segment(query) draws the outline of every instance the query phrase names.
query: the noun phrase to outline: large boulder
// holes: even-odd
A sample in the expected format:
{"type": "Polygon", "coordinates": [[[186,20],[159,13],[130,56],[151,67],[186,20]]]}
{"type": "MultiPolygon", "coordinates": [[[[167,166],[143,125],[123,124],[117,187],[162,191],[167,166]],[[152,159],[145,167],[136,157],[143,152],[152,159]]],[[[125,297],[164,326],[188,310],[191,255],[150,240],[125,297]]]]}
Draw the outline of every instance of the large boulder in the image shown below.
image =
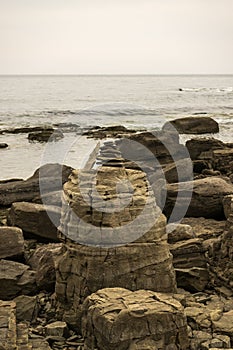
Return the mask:
{"type": "Polygon", "coordinates": [[[4,227],[0,227],[0,259],[5,258],[18,258],[23,256],[24,252],[24,242],[23,233],[21,229],[17,227],[6,227],[2,226],[4,227]]]}
{"type": "Polygon", "coordinates": [[[2,259],[0,262],[0,299],[5,300],[10,300],[17,296],[22,294],[29,295],[37,291],[35,280],[35,271],[29,269],[29,266],[16,262],[6,260],[2,259]]]}
{"type": "Polygon", "coordinates": [[[217,219],[224,219],[223,203],[222,203],[224,196],[228,195],[233,193],[233,184],[225,178],[215,177],[208,177],[200,179],[194,180],[193,183],[188,182],[184,182],[177,184],[167,184],[167,195],[166,204],[164,210],[165,215],[170,216],[174,207],[176,208],[176,217],[174,217],[174,220],[179,220],[183,217],[179,217],[181,211],[182,215],[183,215],[183,208],[187,208],[186,216],[195,217],[201,217],[217,219]],[[188,202],[191,196],[191,201],[188,207],[188,202]],[[178,193],[179,195],[178,201],[177,198],[178,193]]]}
{"type": "Polygon", "coordinates": [[[43,194],[48,193],[53,191],[62,190],[62,184],[66,182],[73,168],[64,165],[58,164],[46,164],[39,168],[35,172],[31,177],[26,180],[16,181],[11,181],[4,183],[0,184],[0,206],[9,206],[15,202],[28,201],[32,201],[36,197],[40,197],[40,189],[43,189],[43,194]]]}
{"type": "Polygon", "coordinates": [[[39,238],[43,238],[54,241],[58,241],[57,234],[57,227],[59,223],[60,217],[60,208],[52,206],[47,206],[40,204],[31,203],[25,202],[19,202],[17,203],[13,203],[8,216],[8,224],[19,227],[26,233],[34,234],[39,238]],[[57,226],[50,220],[49,216],[52,217],[57,226]]]}
{"type": "Polygon", "coordinates": [[[85,349],[90,350],[96,349],[101,350],[168,349],[176,349],[185,350],[189,348],[189,342],[187,328],[187,324],[182,305],[175,298],[170,295],[143,290],[134,292],[121,288],[114,288],[110,289],[103,289],[89,296],[85,301],[83,307],[82,330],[84,338],[85,349]]]}
{"type": "Polygon", "coordinates": [[[186,117],[173,120],[166,122],[163,127],[163,130],[171,130],[171,128],[175,127],[179,133],[184,134],[197,134],[214,133],[218,133],[219,131],[219,127],[217,122],[213,119],[209,117],[197,117],[191,116],[193,117],[186,117]]]}

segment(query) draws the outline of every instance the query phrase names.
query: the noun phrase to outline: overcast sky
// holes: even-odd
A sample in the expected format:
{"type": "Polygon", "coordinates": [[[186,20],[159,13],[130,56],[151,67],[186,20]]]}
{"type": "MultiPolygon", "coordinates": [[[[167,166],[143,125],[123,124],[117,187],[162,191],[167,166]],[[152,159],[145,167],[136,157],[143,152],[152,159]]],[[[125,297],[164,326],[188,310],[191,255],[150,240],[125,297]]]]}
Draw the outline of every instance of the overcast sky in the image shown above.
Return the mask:
{"type": "Polygon", "coordinates": [[[233,0],[0,0],[0,74],[163,74],[208,73],[212,74],[233,73],[233,0]]]}

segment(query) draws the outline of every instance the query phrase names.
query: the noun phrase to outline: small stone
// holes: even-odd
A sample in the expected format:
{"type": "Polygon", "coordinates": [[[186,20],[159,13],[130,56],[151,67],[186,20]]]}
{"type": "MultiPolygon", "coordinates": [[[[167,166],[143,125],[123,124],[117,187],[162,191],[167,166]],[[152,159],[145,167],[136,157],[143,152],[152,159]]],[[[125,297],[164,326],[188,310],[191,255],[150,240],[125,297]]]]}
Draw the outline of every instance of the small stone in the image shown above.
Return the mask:
{"type": "Polygon", "coordinates": [[[57,336],[62,337],[66,334],[67,330],[67,324],[64,322],[60,321],[56,321],[56,322],[51,323],[45,326],[45,332],[47,336],[57,336]]]}

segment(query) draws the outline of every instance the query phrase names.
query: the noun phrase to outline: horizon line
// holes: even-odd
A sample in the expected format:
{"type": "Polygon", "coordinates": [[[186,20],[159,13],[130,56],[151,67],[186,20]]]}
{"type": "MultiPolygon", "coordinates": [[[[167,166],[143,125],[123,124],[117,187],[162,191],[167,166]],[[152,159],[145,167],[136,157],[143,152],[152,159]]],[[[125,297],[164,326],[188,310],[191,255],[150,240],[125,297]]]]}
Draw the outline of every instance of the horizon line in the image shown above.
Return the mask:
{"type": "Polygon", "coordinates": [[[0,73],[0,76],[3,77],[28,76],[79,76],[233,76],[233,73],[0,73]]]}

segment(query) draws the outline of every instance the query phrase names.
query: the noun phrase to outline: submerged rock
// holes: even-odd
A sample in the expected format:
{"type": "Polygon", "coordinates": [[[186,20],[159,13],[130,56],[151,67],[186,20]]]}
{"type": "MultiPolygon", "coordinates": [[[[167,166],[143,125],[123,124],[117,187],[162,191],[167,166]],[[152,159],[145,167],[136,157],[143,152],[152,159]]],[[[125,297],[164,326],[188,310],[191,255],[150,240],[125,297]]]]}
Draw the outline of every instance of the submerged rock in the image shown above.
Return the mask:
{"type": "Polygon", "coordinates": [[[6,143],[0,143],[0,149],[8,148],[8,144],[6,143]]]}

